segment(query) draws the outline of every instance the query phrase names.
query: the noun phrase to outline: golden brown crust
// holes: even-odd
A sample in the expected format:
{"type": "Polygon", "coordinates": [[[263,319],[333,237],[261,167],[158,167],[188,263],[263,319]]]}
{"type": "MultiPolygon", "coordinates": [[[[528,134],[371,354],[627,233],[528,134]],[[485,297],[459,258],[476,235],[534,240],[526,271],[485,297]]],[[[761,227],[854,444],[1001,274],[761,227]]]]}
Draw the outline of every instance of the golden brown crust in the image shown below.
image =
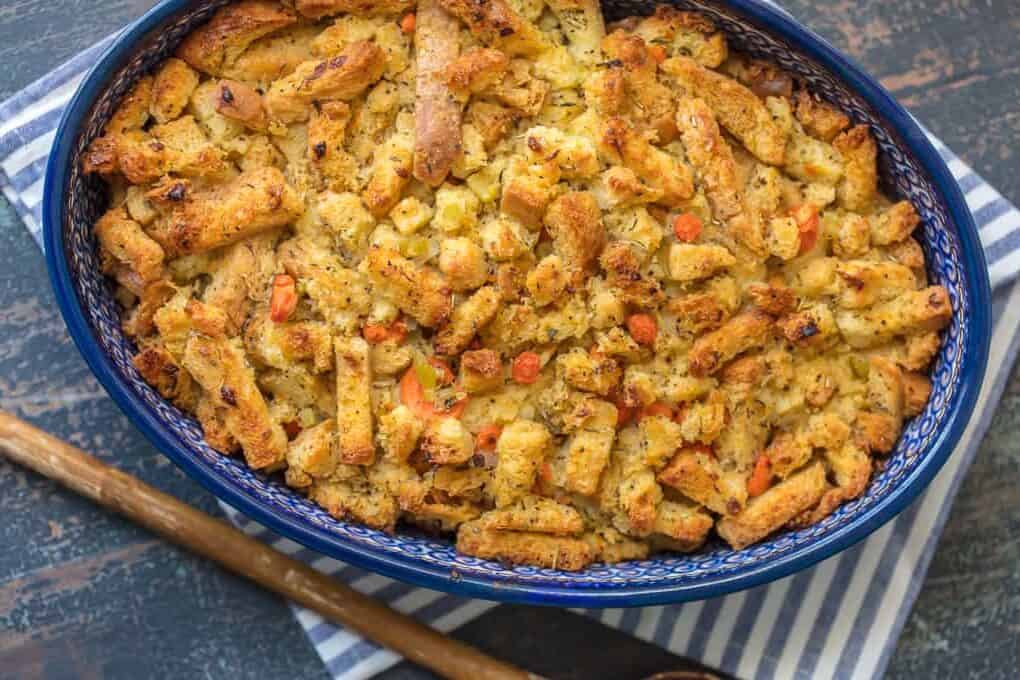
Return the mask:
{"type": "Polygon", "coordinates": [[[795,112],[797,119],[809,134],[823,141],[830,142],[851,124],[848,116],[822,101],[805,90],[799,90],[795,96],[795,112]]]}
{"type": "Polygon", "coordinates": [[[461,151],[461,106],[456,100],[446,79],[448,70],[458,57],[457,22],[444,8],[441,0],[422,0],[418,7],[415,38],[418,54],[415,101],[415,117],[416,135],[414,153],[414,176],[431,187],[440,186],[461,151]]]}
{"type": "Polygon", "coordinates": [[[729,320],[718,329],[698,338],[688,354],[689,368],[692,375],[701,377],[715,373],[726,363],[740,354],[751,349],[762,347],[770,336],[774,323],[770,315],[759,311],[743,312],[729,320]]]}
{"type": "Polygon", "coordinates": [[[783,165],[785,158],[785,148],[788,135],[773,119],[763,102],[752,92],[741,84],[701,66],[691,59],[683,57],[675,57],[663,63],[663,67],[690,94],[701,98],[713,109],[721,125],[760,160],[771,165],[783,165]]]}
{"type": "Polygon", "coordinates": [[[215,13],[210,21],[188,35],[177,49],[177,56],[197,70],[217,76],[224,67],[228,66],[255,40],[294,23],[298,19],[279,3],[266,0],[244,0],[228,5],[215,13]]]}
{"type": "Polygon", "coordinates": [[[475,37],[485,45],[499,49],[511,55],[534,55],[546,48],[547,42],[537,27],[519,14],[504,0],[488,0],[479,3],[475,0],[439,0],[440,5],[449,13],[464,22],[475,37]]]}
{"type": "Polygon", "coordinates": [[[406,313],[426,327],[437,327],[448,319],[452,311],[451,291],[443,276],[430,267],[419,265],[403,257],[397,252],[383,248],[371,247],[363,262],[363,267],[382,292],[406,313]]]}
{"type": "Polygon", "coordinates": [[[416,0],[295,0],[294,4],[295,8],[302,16],[312,19],[319,19],[336,14],[347,13],[361,15],[369,15],[382,14],[387,15],[405,12],[413,8],[416,0]]]}
{"type": "Polygon", "coordinates": [[[231,183],[189,197],[186,193],[182,201],[174,198],[179,183],[174,183],[168,191],[169,199],[173,206],[170,213],[154,232],[154,236],[168,253],[178,256],[202,253],[244,239],[261,232],[287,224],[297,217],[303,210],[302,201],[277,168],[267,167],[244,173],[231,183]]]}

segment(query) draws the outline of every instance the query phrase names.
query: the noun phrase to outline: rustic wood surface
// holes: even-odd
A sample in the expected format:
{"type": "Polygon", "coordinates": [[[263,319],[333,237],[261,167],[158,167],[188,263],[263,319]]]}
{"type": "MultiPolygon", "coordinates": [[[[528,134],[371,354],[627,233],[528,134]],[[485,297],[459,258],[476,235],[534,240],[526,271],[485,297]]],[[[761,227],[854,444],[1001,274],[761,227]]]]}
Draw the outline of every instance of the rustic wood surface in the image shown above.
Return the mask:
{"type": "MultiPolygon", "coordinates": [[[[232,679],[254,677],[325,678],[323,667],[283,602],[34,475],[0,461],[0,677],[89,678],[207,677],[232,679]]],[[[929,127],[1013,201],[1020,200],[1020,174],[1014,141],[1020,137],[1020,4],[1013,0],[785,0],[788,9],[874,73],[929,127]]],[[[986,439],[967,478],[891,666],[889,677],[1011,678],[1020,664],[1020,449],[1020,372],[1015,372],[986,439]]],[[[40,255],[9,207],[0,198],[0,408],[11,411],[201,509],[215,512],[215,501],[143,440],[93,379],[67,335],[53,302],[40,255]]],[[[501,606],[457,632],[457,636],[493,654],[555,678],[639,678],[675,663],[667,653],[562,611],[501,606]]],[[[6,0],[0,6],[0,99],[146,10],[150,0],[6,0]]],[[[418,679],[431,676],[404,663],[384,678],[418,679]]]]}

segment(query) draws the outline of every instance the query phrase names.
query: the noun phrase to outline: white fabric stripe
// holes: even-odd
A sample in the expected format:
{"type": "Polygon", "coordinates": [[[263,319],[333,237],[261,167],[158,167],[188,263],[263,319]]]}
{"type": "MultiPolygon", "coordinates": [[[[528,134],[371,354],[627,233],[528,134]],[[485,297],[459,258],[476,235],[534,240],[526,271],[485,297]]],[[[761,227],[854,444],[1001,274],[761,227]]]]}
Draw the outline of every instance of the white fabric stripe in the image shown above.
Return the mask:
{"type": "Polygon", "coordinates": [[[664,606],[655,606],[642,609],[639,622],[633,634],[638,637],[647,640],[651,640],[664,610],[664,606]]]}
{"type": "Polygon", "coordinates": [[[624,611],[620,609],[604,609],[601,615],[601,621],[604,625],[612,627],[618,627],[624,611]]]}
{"type": "Polygon", "coordinates": [[[5,173],[9,176],[13,176],[32,163],[41,158],[47,156],[55,138],[55,130],[50,130],[29,142],[10,154],[3,161],[2,166],[5,173]]]}
{"type": "Polygon", "coordinates": [[[776,667],[774,677],[779,678],[794,677],[801,662],[809,639],[814,631],[823,600],[831,583],[836,570],[843,557],[839,556],[825,560],[812,570],[811,578],[776,667]]]}
{"type": "Polygon", "coordinates": [[[327,663],[334,658],[342,654],[356,644],[361,641],[361,637],[345,629],[338,629],[335,633],[315,647],[323,661],[327,663]]]}
{"type": "Polygon", "coordinates": [[[0,124],[0,136],[5,135],[19,127],[27,124],[53,110],[66,104],[84,77],[84,72],[75,76],[65,83],[14,116],[0,124]]]}
{"type": "Polygon", "coordinates": [[[322,556],[313,560],[310,564],[314,569],[327,574],[334,574],[343,569],[346,565],[332,558],[326,556],[322,556]]]}
{"type": "Polygon", "coordinates": [[[443,632],[448,632],[458,627],[464,623],[479,616],[489,610],[497,606],[497,603],[481,600],[466,600],[464,604],[454,609],[432,622],[433,626],[443,632]]]}
{"type": "MultiPolygon", "coordinates": [[[[898,560],[894,567],[887,590],[878,611],[892,613],[884,617],[877,617],[866,638],[862,649],[878,649],[888,637],[891,628],[894,624],[896,607],[906,594],[913,576],[913,569],[924,549],[925,540],[938,518],[938,508],[944,501],[957,471],[962,463],[962,456],[951,456],[946,464],[929,486],[923,498],[923,503],[904,546],[905,557],[898,560]]],[[[1012,339],[1020,326],[1020,285],[1013,289],[992,339],[989,360],[989,366],[1001,366],[1012,339]]],[[[873,677],[876,665],[881,658],[881,654],[862,654],[852,677],[867,679],[873,677]]],[[[974,412],[979,414],[985,409],[994,380],[987,379],[984,384],[974,412]]],[[[974,436],[978,421],[977,417],[970,421],[957,448],[965,448],[974,436]]]]}
{"type": "Polygon", "coordinates": [[[381,589],[393,581],[376,573],[369,573],[348,584],[363,594],[371,594],[381,589]]]}
{"type": "Polygon", "coordinates": [[[45,181],[45,172],[38,180],[28,187],[21,193],[22,201],[27,208],[32,209],[42,201],[45,181]]]}
{"type": "Polygon", "coordinates": [[[294,606],[293,609],[295,613],[295,616],[304,629],[307,631],[319,625],[325,621],[320,615],[313,611],[299,606],[294,606]]]}
{"type": "Polygon", "coordinates": [[[409,592],[390,603],[391,607],[405,614],[409,614],[431,604],[445,595],[441,592],[418,588],[409,592]]]}
{"type": "Polygon", "coordinates": [[[958,179],[973,171],[961,159],[953,158],[946,164],[955,179],[958,179]]]}
{"type": "Polygon", "coordinates": [[[705,605],[705,601],[685,603],[681,608],[678,617],[671,634],[669,645],[670,651],[681,655],[685,653],[689,644],[695,626],[705,605]]]}
{"type": "MultiPolygon", "coordinates": [[[[1020,250],[1017,250],[1004,257],[992,265],[989,269],[989,276],[993,287],[1002,281],[1013,276],[1020,267],[1020,250]]],[[[994,364],[989,364],[994,369],[998,367],[994,364]]]]}
{"type": "Polygon", "coordinates": [[[758,665],[765,654],[764,647],[770,635],[770,631],[776,623],[780,609],[794,577],[790,576],[775,582],[768,586],[765,600],[741,653],[736,675],[742,678],[756,678],[758,665]]]}
{"type": "Polygon", "coordinates": [[[846,643],[859,615],[859,611],[853,612],[852,607],[861,603],[866,599],[878,563],[893,533],[894,522],[890,522],[877,531],[866,541],[864,550],[853,573],[844,598],[846,615],[837,618],[827,636],[815,674],[819,679],[832,677],[846,643]]]}
{"type": "Polygon", "coordinates": [[[979,184],[970,192],[965,197],[968,207],[972,213],[977,211],[993,201],[1001,197],[997,191],[988,184],[979,184]]]}
{"type": "Polygon", "coordinates": [[[1003,238],[1011,234],[1020,229],[1020,220],[1015,212],[1011,211],[1007,211],[1006,213],[990,221],[979,230],[979,235],[983,246],[986,250],[1003,238]]]}
{"type": "Polygon", "coordinates": [[[747,597],[747,591],[742,591],[725,598],[707,642],[702,661],[706,666],[717,667],[721,664],[726,648],[738,619],[741,610],[747,597]]]}

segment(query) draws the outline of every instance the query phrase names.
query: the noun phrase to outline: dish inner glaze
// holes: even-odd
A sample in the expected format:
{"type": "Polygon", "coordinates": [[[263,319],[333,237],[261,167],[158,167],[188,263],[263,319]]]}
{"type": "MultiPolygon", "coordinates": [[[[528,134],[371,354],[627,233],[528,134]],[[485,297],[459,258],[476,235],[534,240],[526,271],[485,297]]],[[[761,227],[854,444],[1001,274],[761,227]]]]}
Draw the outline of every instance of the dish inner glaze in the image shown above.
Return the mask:
{"type": "Polygon", "coordinates": [[[780,69],[729,50],[724,35],[703,16],[667,8],[605,27],[597,3],[436,0],[375,2],[368,14],[348,0],[296,0],[292,6],[255,0],[227,5],[185,39],[174,56],[134,86],[83,158],[83,169],[108,181],[112,206],[95,224],[104,272],[115,281],[126,334],[138,344],[134,367],[167,399],[198,418],[210,446],[282,479],[336,516],[392,532],[398,521],[456,535],[458,550],[472,556],[567,570],[701,547],[712,530],[738,550],[786,527],[808,527],[861,493],[910,418],[923,410],[932,386],[926,373],[952,312],[946,288],[928,284],[913,205],[889,200],[878,191],[877,146],[869,130],[818,99],[780,69]]]}

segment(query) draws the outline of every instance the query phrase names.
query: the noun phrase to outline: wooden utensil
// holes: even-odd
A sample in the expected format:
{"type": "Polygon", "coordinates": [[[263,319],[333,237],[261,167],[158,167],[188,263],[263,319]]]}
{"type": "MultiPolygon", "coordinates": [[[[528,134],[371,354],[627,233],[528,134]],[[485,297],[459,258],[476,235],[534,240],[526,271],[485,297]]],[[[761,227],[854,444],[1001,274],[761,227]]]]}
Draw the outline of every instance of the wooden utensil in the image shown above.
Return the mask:
{"type": "Polygon", "coordinates": [[[458,680],[540,680],[540,677],[498,660],[405,616],[290,557],[211,517],[15,417],[0,411],[0,449],[7,457],[140,524],[175,543],[214,560],[227,569],[312,610],[360,634],[445,677],[458,680]]]}

